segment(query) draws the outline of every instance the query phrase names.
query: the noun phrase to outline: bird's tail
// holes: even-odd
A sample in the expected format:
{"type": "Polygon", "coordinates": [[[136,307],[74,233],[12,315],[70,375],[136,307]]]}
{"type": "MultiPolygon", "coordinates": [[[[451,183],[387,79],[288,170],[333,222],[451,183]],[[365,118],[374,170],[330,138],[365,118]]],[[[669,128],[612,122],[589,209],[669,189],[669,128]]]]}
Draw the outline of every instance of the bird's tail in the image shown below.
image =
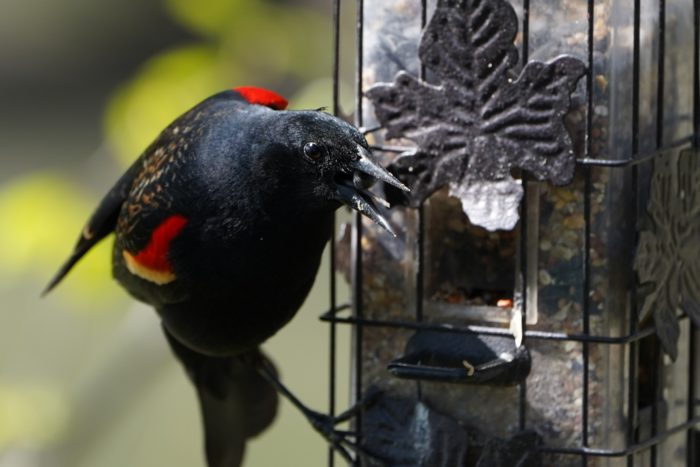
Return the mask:
{"type": "Polygon", "coordinates": [[[241,465],[247,439],[260,433],[270,425],[277,412],[278,400],[277,390],[259,374],[257,367],[263,363],[272,366],[267,357],[257,350],[232,357],[214,357],[195,352],[179,342],[164,329],[169,343],[174,353],[183,365],[197,391],[201,409],[204,432],[206,457],[209,467],[237,467],[241,465]]]}

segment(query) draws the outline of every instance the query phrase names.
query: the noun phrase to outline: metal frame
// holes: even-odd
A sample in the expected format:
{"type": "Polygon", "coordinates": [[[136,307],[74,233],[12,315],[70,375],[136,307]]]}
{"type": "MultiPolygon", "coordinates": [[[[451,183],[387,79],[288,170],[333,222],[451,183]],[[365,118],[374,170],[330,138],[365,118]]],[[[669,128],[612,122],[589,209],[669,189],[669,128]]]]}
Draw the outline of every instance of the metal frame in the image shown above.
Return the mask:
{"type": "MultiPolygon", "coordinates": [[[[640,150],[640,0],[634,0],[632,119],[630,157],[620,160],[595,159],[591,157],[594,73],[591,66],[586,73],[587,109],[585,156],[576,161],[584,176],[584,214],[585,224],[583,254],[583,334],[570,334],[524,330],[524,342],[530,339],[577,341],[583,344],[583,367],[582,437],[580,445],[564,448],[542,447],[543,452],[579,456],[584,467],[590,457],[625,457],[629,467],[635,466],[635,454],[648,449],[651,453],[651,465],[655,467],[657,446],[669,436],[687,431],[687,466],[699,465],[700,459],[693,429],[700,427],[700,416],[695,398],[697,330],[690,331],[687,419],[685,423],[660,431],[656,405],[652,406],[651,437],[643,442],[634,442],[639,398],[637,382],[640,340],[654,333],[653,329],[639,329],[636,315],[639,309],[636,294],[632,294],[632,313],[627,334],[618,338],[590,334],[590,304],[587,298],[590,287],[591,215],[591,167],[631,168],[633,190],[639,195],[639,165],[650,161],[671,149],[690,147],[700,148],[700,0],[694,0],[694,15],[693,133],[677,141],[663,142],[665,30],[666,0],[658,0],[659,16],[659,46],[657,60],[657,109],[656,148],[648,152],[640,150]],[[629,346],[627,429],[627,448],[623,450],[600,449],[589,447],[588,380],[590,343],[629,346]]],[[[336,409],[336,327],[339,323],[353,325],[353,356],[354,362],[352,384],[355,401],[362,398],[362,357],[363,327],[378,326],[408,329],[426,329],[457,333],[473,333],[491,335],[510,335],[508,331],[499,327],[467,326],[459,327],[424,323],[422,287],[425,267],[423,259],[424,219],[423,210],[421,206],[417,210],[418,227],[417,266],[414,280],[418,286],[414,322],[373,320],[363,318],[362,273],[362,248],[363,226],[355,212],[352,233],[352,304],[338,304],[335,275],[336,251],[332,241],[330,248],[330,308],[320,318],[329,323],[329,410],[332,415],[336,409]]],[[[355,125],[363,127],[363,99],[362,76],[364,0],[356,0],[356,16],[355,125]]],[[[333,0],[333,112],[339,114],[339,102],[340,0],[333,0]]],[[[529,14],[531,0],[523,0],[522,45],[521,56],[524,64],[528,60],[529,14]]],[[[595,0],[588,0],[588,62],[593,63],[595,10],[595,0]]],[[[526,222],[521,222],[519,272],[526,278],[528,261],[526,244],[528,235],[526,222]]],[[[524,429],[527,421],[526,399],[527,385],[526,381],[520,385],[519,424],[524,429]]],[[[633,212],[637,222],[643,209],[637,196],[633,212]]],[[[421,0],[422,11],[421,24],[426,25],[427,0],[421,0]]],[[[374,150],[399,152],[404,149],[390,146],[376,146],[374,150]]],[[[654,387],[655,399],[659,398],[661,387],[657,370],[654,387]]],[[[527,200],[523,199],[521,219],[527,219],[527,200]]],[[[528,300],[523,297],[523,330],[528,300]]],[[[328,466],[334,466],[333,452],[329,449],[328,466]]],[[[638,244],[638,232],[633,229],[632,244],[638,244]]],[[[656,367],[660,370],[661,354],[656,351],[656,367]]],[[[379,130],[371,127],[366,133],[379,130]]],[[[420,383],[417,394],[420,399],[420,383]]],[[[356,427],[362,426],[358,419],[356,427]]]]}

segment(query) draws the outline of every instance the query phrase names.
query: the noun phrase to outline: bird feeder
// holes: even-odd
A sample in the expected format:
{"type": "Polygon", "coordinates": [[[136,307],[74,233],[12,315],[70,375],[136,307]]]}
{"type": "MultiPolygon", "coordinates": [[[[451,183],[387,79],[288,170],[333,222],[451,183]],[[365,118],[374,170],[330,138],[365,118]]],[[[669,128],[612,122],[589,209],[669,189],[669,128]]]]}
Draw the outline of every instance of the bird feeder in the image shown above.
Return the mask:
{"type": "Polygon", "coordinates": [[[358,215],[335,250],[334,263],[347,265],[353,293],[352,305],[334,305],[323,319],[353,327],[353,388],[357,401],[372,389],[380,394],[355,423],[364,447],[391,465],[562,466],[696,466],[700,460],[699,434],[700,218],[700,92],[699,61],[700,7],[696,1],[632,0],[359,0],[357,7],[357,120],[378,158],[413,191],[407,196],[385,188],[395,239],[358,215]]]}

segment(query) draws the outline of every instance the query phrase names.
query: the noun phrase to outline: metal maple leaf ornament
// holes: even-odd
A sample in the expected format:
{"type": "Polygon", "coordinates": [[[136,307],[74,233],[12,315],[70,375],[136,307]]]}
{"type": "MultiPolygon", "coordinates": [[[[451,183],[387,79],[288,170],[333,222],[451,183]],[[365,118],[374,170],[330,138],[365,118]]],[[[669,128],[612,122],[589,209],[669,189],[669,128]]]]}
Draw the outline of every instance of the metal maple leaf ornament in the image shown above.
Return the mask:
{"type": "Polygon", "coordinates": [[[654,161],[654,170],[651,182],[651,190],[646,217],[642,218],[643,223],[635,260],[635,267],[643,295],[643,306],[640,312],[640,320],[645,321],[652,315],[662,348],[673,360],[677,359],[680,330],[676,310],[683,310],[690,318],[696,327],[700,327],[700,166],[698,150],[686,150],[677,155],[654,161]]]}
{"type": "Polygon", "coordinates": [[[416,207],[440,187],[449,186],[451,195],[459,198],[472,223],[491,230],[513,228],[518,221],[518,208],[523,192],[522,185],[511,177],[511,168],[522,168],[541,180],[548,180],[559,185],[568,183],[574,175],[575,159],[572,143],[563,121],[570,105],[570,96],[586,68],[580,60],[569,56],[561,56],[547,63],[530,61],[516,77],[512,69],[518,62],[518,52],[514,42],[517,31],[517,17],[512,7],[504,0],[439,0],[434,14],[423,34],[419,49],[420,60],[439,84],[433,85],[403,72],[398,73],[393,84],[376,84],[365,93],[373,103],[376,116],[386,130],[386,138],[408,138],[417,144],[416,152],[398,157],[391,170],[412,186],[411,204],[416,207]]]}

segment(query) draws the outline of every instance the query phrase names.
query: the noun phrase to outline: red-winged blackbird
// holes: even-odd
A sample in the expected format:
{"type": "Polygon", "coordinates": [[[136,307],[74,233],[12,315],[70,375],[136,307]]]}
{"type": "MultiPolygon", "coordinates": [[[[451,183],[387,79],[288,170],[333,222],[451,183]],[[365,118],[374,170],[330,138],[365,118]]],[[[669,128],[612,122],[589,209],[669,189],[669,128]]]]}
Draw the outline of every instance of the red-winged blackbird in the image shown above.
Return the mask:
{"type": "Polygon", "coordinates": [[[114,231],[113,275],[132,296],[153,306],[160,315],[167,339],[197,389],[203,418],[207,459],[211,467],[240,466],[246,439],[264,430],[271,423],[277,408],[277,390],[288,396],[329,440],[347,456],[341,445],[347,441],[332,431],[332,420],[303,407],[277,380],[274,369],[258,346],[288,322],[299,309],[314,281],[325,244],[332,235],[332,213],[343,203],[362,213],[390,231],[389,225],[379,212],[367,188],[376,179],[405,190],[402,184],[372,160],[366,140],[354,127],[321,111],[286,111],[286,100],[260,88],[235,88],[206,99],[170,124],[116,183],[102,201],[84,229],[71,256],[46,289],[52,289],[93,245],[114,231]]]}

